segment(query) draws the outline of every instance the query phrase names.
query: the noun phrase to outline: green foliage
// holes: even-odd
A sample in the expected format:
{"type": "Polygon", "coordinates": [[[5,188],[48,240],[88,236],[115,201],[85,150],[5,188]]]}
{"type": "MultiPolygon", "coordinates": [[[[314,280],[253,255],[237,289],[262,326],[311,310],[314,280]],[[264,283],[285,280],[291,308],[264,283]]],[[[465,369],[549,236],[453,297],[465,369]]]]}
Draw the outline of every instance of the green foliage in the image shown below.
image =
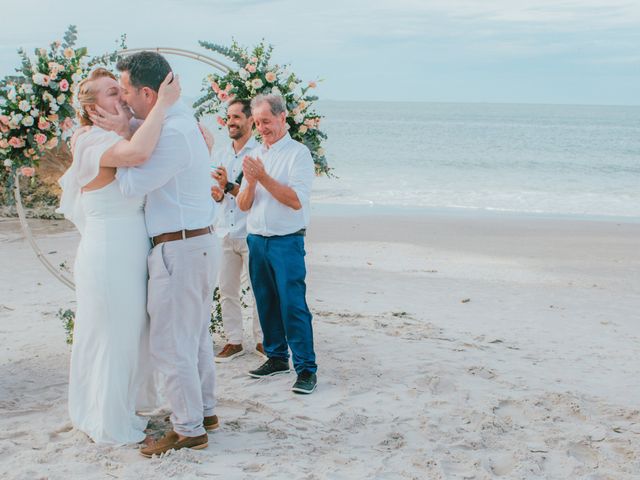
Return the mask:
{"type": "Polygon", "coordinates": [[[68,309],[64,310],[60,308],[57,313],[57,317],[62,321],[66,334],[66,343],[70,345],[73,343],[73,333],[75,317],[75,311],[68,309]]]}

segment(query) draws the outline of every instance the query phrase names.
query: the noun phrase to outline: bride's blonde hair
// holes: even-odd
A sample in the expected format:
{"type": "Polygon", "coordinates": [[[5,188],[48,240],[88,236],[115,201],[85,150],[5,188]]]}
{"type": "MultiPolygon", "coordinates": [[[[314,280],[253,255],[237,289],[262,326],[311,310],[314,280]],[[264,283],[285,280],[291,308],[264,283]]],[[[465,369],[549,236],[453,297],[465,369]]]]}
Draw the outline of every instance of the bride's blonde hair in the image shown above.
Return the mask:
{"type": "Polygon", "coordinates": [[[92,71],[89,76],[80,82],[77,91],[77,99],[79,104],[79,108],[77,115],[81,126],[89,126],[94,125],[87,110],[88,105],[95,105],[97,100],[97,92],[92,82],[102,77],[108,77],[116,80],[115,75],[107,69],[100,67],[92,71]]]}

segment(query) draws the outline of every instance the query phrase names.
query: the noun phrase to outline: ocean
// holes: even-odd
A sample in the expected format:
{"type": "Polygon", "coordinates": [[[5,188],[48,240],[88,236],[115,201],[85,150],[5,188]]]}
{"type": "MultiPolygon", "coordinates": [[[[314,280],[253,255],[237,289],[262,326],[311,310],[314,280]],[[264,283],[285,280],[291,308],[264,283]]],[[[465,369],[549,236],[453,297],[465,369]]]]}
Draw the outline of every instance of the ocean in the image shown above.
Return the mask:
{"type": "Polygon", "coordinates": [[[518,212],[577,216],[640,217],[640,107],[496,104],[333,102],[326,101],[318,103],[318,111],[325,116],[321,127],[328,135],[325,151],[336,178],[319,178],[315,181],[313,200],[316,204],[352,205],[518,212]]]}

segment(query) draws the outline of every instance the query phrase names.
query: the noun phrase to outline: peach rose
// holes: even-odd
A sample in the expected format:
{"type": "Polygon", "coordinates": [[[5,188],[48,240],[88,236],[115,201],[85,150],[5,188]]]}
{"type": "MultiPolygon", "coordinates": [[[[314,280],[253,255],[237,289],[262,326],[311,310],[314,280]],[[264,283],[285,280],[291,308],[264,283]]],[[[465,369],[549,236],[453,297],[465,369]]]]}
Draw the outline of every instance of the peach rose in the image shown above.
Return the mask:
{"type": "Polygon", "coordinates": [[[299,131],[301,134],[305,134],[308,130],[308,127],[304,124],[299,127],[299,131]]]}
{"type": "Polygon", "coordinates": [[[59,116],[57,114],[53,113],[49,115],[48,114],[47,119],[51,122],[56,122],[59,120],[59,116]]]}
{"type": "Polygon", "coordinates": [[[9,147],[9,144],[7,140],[3,138],[4,139],[0,139],[0,149],[5,149],[9,147]]]}
{"type": "Polygon", "coordinates": [[[8,142],[9,145],[14,148],[20,148],[24,147],[25,143],[23,139],[16,137],[11,137],[8,142]]]}
{"type": "Polygon", "coordinates": [[[75,56],[75,53],[73,49],[71,48],[66,48],[63,53],[65,57],[69,59],[75,56]]]}
{"type": "Polygon", "coordinates": [[[63,92],[64,92],[68,91],[69,87],[69,82],[65,79],[64,79],[60,81],[59,85],[59,89],[63,92]]]}
{"type": "Polygon", "coordinates": [[[43,130],[47,130],[49,129],[51,124],[48,122],[42,117],[41,116],[38,122],[38,129],[43,130]]]}
{"type": "Polygon", "coordinates": [[[32,177],[35,173],[35,169],[32,167],[21,167],[20,171],[21,175],[28,177],[32,177]]]}
{"type": "Polygon", "coordinates": [[[0,123],[5,124],[3,125],[8,125],[9,123],[9,117],[5,115],[0,115],[0,123]]]}
{"type": "Polygon", "coordinates": [[[317,87],[317,83],[313,81],[310,81],[308,85],[310,89],[311,88],[315,88],[317,87]]]}
{"type": "Polygon", "coordinates": [[[63,122],[61,126],[62,131],[66,131],[73,127],[73,120],[69,117],[67,117],[63,122]]]}
{"type": "Polygon", "coordinates": [[[267,72],[265,76],[265,78],[269,83],[273,83],[276,79],[277,78],[275,73],[273,72],[267,72]]]}
{"type": "Polygon", "coordinates": [[[244,68],[251,73],[255,73],[257,69],[257,67],[255,65],[251,64],[246,64],[248,65],[244,68]]]}
{"type": "Polygon", "coordinates": [[[43,133],[39,133],[35,135],[34,134],[34,139],[37,143],[38,145],[42,145],[46,143],[47,139],[46,135],[42,134],[43,133]]]}
{"type": "Polygon", "coordinates": [[[46,147],[47,148],[51,149],[56,147],[57,146],[59,142],[57,137],[53,137],[47,142],[46,147]]]}

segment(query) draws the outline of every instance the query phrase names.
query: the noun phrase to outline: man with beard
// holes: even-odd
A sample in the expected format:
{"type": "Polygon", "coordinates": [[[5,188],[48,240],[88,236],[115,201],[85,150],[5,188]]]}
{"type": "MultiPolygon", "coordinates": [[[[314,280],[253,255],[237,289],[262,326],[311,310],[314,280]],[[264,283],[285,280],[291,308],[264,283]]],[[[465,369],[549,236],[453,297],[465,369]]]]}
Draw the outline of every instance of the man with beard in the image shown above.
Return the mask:
{"type": "MultiPolygon", "coordinates": [[[[212,187],[212,197],[223,206],[216,225],[216,234],[221,237],[222,255],[219,282],[220,296],[223,324],[227,342],[215,358],[215,362],[228,362],[245,353],[242,343],[243,335],[243,322],[241,302],[241,275],[248,270],[248,255],[246,223],[247,213],[240,210],[236,204],[236,197],[239,193],[242,176],[242,163],[244,156],[258,145],[253,135],[254,124],[249,101],[235,99],[230,102],[227,109],[227,129],[232,142],[228,147],[214,153],[214,164],[218,167],[212,172],[212,176],[218,183],[212,187]]],[[[255,352],[263,356],[262,332],[254,300],[252,313],[253,337],[256,343],[255,352]]]]}

